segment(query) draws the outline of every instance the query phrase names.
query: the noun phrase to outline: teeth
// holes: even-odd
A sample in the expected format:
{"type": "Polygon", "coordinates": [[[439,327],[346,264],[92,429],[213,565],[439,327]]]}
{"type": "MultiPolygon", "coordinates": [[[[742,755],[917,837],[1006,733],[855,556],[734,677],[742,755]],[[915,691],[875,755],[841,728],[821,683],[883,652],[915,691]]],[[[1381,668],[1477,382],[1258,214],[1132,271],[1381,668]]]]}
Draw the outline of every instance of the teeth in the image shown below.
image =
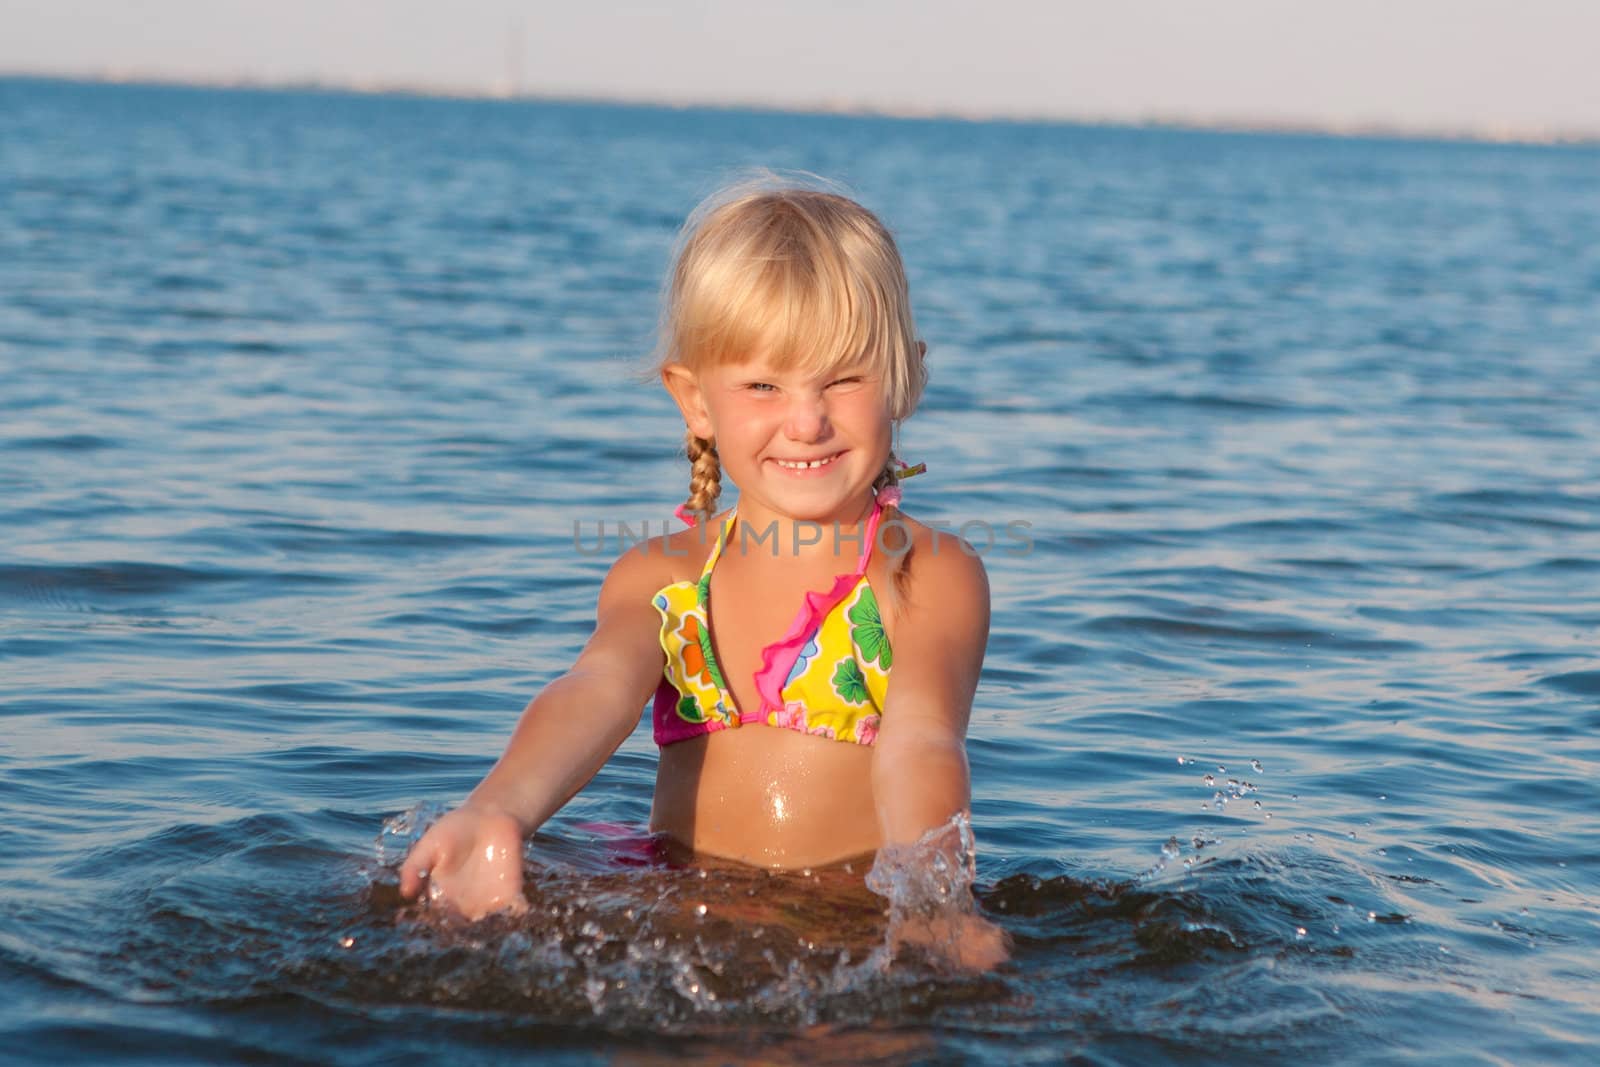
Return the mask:
{"type": "Polygon", "coordinates": [[[833,457],[826,458],[807,462],[801,462],[781,460],[775,460],[779,465],[789,469],[809,469],[819,467],[831,462],[833,457]]]}

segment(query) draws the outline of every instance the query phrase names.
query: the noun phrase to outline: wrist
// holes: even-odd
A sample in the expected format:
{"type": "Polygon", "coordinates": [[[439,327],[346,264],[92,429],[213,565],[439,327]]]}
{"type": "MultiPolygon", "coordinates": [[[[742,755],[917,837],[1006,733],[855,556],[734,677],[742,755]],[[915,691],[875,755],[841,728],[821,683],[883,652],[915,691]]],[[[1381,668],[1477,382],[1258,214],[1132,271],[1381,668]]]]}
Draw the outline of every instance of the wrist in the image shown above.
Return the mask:
{"type": "Polygon", "coordinates": [[[481,795],[476,789],[462,803],[457,810],[466,813],[480,819],[507,820],[515,824],[520,835],[525,836],[530,832],[525,819],[519,815],[513,806],[494,794],[481,795]]]}

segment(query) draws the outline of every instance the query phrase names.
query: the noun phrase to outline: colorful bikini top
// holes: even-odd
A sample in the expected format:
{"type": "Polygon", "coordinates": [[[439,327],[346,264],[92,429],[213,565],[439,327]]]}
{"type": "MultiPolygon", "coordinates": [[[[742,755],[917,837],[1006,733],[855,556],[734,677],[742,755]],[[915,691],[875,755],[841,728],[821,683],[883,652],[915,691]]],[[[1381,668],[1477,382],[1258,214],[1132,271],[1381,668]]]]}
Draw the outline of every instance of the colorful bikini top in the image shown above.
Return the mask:
{"type": "Polygon", "coordinates": [[[787,633],[763,649],[755,681],[761,707],[756,710],[739,710],[715,659],[708,618],[711,575],[737,521],[734,511],[726,517],[698,581],[679,581],[663,587],[651,599],[663,619],[659,638],[666,657],[662,681],[656,693],[653,715],[655,741],[663,746],[711,732],[756,723],[796,730],[840,741],[873,745],[887,693],[892,657],[876,598],[865,575],[883,509],[877,502],[862,535],[862,550],[854,571],[837,576],[827,593],[808,592],[787,633]]]}

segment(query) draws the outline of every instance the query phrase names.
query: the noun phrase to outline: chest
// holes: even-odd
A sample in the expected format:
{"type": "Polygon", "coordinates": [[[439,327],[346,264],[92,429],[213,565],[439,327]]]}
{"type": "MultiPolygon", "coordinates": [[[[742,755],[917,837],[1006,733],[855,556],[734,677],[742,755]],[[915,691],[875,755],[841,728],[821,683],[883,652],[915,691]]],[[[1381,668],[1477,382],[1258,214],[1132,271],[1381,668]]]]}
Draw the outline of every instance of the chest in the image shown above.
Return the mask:
{"type": "Polygon", "coordinates": [[[753,710],[761,706],[754,677],[763,667],[763,651],[786,637],[802,612],[807,594],[824,595],[832,588],[839,572],[831,567],[798,566],[788,562],[731,557],[725,555],[712,574],[709,591],[708,619],[713,649],[730,692],[740,709],[753,710]]]}

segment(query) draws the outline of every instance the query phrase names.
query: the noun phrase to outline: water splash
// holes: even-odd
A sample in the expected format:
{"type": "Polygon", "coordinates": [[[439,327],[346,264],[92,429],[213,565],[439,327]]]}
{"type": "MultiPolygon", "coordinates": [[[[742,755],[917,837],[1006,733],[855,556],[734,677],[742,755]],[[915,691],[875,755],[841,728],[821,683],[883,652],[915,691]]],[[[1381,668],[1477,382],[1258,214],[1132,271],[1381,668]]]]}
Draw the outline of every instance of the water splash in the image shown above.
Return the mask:
{"type": "Polygon", "coordinates": [[[875,863],[866,876],[866,887],[888,900],[892,916],[942,914],[952,910],[969,913],[975,910],[971,891],[976,879],[976,846],[969,819],[964,813],[957,813],[949,822],[928,831],[912,845],[885,847],[879,850],[875,863]]]}
{"type": "Polygon", "coordinates": [[[975,913],[972,829],[964,819],[880,860],[864,885],[859,869],[844,865],[801,872],[777,872],[717,861],[676,862],[662,849],[653,863],[640,863],[637,846],[652,839],[581,841],[541,833],[529,843],[524,871],[527,912],[465,923],[423,902],[400,901],[393,870],[442,809],[425,804],[388,820],[379,837],[371,890],[373,915],[395,932],[369,931],[318,961],[350,974],[365,968],[359,980],[377,998],[492,1007],[550,1019],[589,1018],[602,1029],[624,1031],[648,1028],[690,1033],[712,1025],[791,1027],[843,1022],[869,1023],[890,1004],[920,1004],[982,995],[966,978],[929,970],[946,946],[922,944],[901,963],[894,959],[906,925],[920,918],[975,913]],[[934,981],[941,995],[928,1001],[927,982],[934,981]],[[877,893],[891,897],[888,917],[877,893]]]}
{"type": "Polygon", "coordinates": [[[1007,935],[980,915],[974,893],[976,878],[976,845],[968,815],[958,812],[947,824],[932,828],[913,844],[881,847],[865,881],[868,888],[889,902],[889,920],[884,949],[887,958],[900,957],[909,949],[940,967],[974,971],[990,969],[1009,957],[1007,935]]]}

